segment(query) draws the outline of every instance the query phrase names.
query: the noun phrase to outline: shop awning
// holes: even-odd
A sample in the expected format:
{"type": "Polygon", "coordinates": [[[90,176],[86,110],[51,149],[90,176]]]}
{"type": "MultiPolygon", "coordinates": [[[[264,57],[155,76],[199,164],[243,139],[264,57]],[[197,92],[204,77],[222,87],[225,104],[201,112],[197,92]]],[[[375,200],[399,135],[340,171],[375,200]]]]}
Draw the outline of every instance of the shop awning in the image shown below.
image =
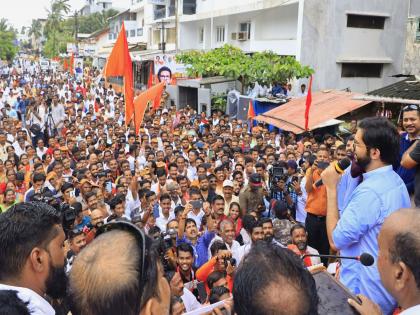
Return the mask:
{"type": "MultiPolygon", "coordinates": [[[[312,93],[312,103],[309,115],[309,129],[312,130],[324,126],[336,124],[338,121],[335,119],[371,103],[369,100],[358,100],[354,99],[358,94],[342,91],[328,90],[312,93]]],[[[284,130],[290,131],[298,134],[304,132],[305,121],[304,117],[305,109],[306,97],[301,97],[293,99],[287,103],[257,116],[255,120],[270,124],[284,130]]]]}

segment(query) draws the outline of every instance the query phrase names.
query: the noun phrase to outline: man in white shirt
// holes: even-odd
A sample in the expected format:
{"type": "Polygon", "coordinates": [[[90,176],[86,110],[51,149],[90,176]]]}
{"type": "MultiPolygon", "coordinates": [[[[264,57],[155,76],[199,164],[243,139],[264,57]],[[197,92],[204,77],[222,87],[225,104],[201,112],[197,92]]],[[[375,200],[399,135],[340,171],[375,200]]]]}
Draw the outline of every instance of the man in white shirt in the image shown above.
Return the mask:
{"type": "Polygon", "coordinates": [[[161,210],[159,217],[156,220],[156,226],[158,226],[159,227],[161,231],[166,231],[166,227],[168,222],[175,217],[174,216],[173,210],[171,207],[171,199],[169,195],[167,194],[161,194],[159,202],[161,210]]]}
{"type": "Polygon", "coordinates": [[[251,233],[251,241],[253,241],[249,244],[246,244],[233,251],[233,256],[236,260],[236,264],[239,265],[239,264],[243,258],[250,250],[253,244],[259,240],[263,240],[264,238],[264,233],[263,229],[262,224],[261,222],[255,221],[250,229],[251,233]]]}
{"type": "Polygon", "coordinates": [[[225,219],[220,222],[220,233],[213,238],[208,247],[208,253],[209,257],[212,257],[210,248],[215,241],[221,241],[225,243],[227,247],[227,250],[233,252],[239,249],[242,246],[234,239],[235,237],[235,229],[234,225],[231,220],[227,219],[225,219]]]}
{"type": "Polygon", "coordinates": [[[61,216],[55,209],[45,204],[35,204],[21,203],[11,207],[7,212],[0,214],[0,241],[2,245],[0,249],[0,290],[15,290],[21,300],[29,303],[28,307],[32,315],[54,315],[55,311],[43,297],[47,295],[55,299],[64,297],[66,293],[67,278],[65,272],[63,244],[66,237],[61,226],[61,216]]]}
{"type": "MultiPolygon", "coordinates": [[[[381,281],[389,293],[397,300],[397,304],[401,307],[402,311],[399,315],[420,315],[420,231],[419,227],[420,223],[420,213],[418,209],[402,209],[393,213],[385,219],[378,238],[379,253],[377,263],[381,281]]],[[[351,299],[348,300],[349,304],[355,308],[361,315],[377,315],[382,314],[380,307],[363,295],[358,295],[362,302],[361,305],[351,299]]]]}

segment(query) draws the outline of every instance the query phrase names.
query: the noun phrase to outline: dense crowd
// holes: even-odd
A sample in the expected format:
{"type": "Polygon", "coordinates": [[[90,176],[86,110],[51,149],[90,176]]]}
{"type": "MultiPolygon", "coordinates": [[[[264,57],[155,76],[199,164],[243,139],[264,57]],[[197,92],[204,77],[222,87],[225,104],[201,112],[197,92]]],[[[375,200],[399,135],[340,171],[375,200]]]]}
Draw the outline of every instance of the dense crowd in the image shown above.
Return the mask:
{"type": "MultiPolygon", "coordinates": [[[[384,118],[374,118],[350,122],[350,132],[344,135],[307,132],[298,136],[266,125],[232,118],[216,109],[209,118],[188,106],[178,110],[166,91],[159,110],[147,110],[138,135],[134,131],[134,125],[125,125],[123,96],[102,80],[98,70],[86,67],[76,78],[62,71],[42,71],[36,63],[18,59],[14,64],[3,69],[0,82],[0,222],[0,306],[7,304],[10,309],[30,308],[35,314],[108,314],[183,314],[224,300],[223,304],[207,312],[219,314],[254,314],[317,314],[318,302],[314,280],[307,269],[322,264],[354,294],[362,293],[379,305],[385,315],[402,306],[384,289],[377,266],[367,270],[356,261],[327,259],[321,255],[336,254],[355,257],[366,251],[378,258],[378,235],[386,218],[399,208],[410,208],[409,193],[413,194],[418,153],[415,149],[420,128],[419,107],[412,104],[402,110],[404,134],[399,135],[396,128],[384,118]],[[336,162],[346,158],[352,161],[341,177],[335,171],[336,162]],[[288,295],[289,303],[276,299],[279,293],[288,295]],[[29,280],[12,281],[23,271],[29,280]],[[51,232],[56,225],[63,227],[59,232],[51,232]],[[324,185],[314,184],[322,178],[324,185]]],[[[414,251],[413,256],[419,258],[420,246],[417,238],[417,245],[401,244],[414,251]]],[[[418,265],[413,267],[419,291],[418,265]]],[[[411,215],[418,223],[418,215],[411,215]]]]}

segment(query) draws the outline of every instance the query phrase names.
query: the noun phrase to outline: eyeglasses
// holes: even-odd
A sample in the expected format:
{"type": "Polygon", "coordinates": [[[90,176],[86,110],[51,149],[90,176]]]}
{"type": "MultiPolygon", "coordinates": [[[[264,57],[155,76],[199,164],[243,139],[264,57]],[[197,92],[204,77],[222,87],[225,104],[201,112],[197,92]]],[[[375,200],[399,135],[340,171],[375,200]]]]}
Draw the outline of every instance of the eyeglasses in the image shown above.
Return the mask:
{"type": "Polygon", "coordinates": [[[415,110],[419,111],[420,110],[418,105],[414,104],[412,104],[410,105],[404,106],[402,110],[405,111],[415,110]]]}
{"type": "Polygon", "coordinates": [[[99,228],[96,233],[95,238],[104,233],[114,230],[125,231],[134,236],[139,246],[140,251],[141,251],[140,255],[139,264],[140,276],[139,281],[140,297],[142,297],[144,285],[147,279],[145,279],[145,274],[148,267],[147,264],[149,253],[151,246],[151,239],[147,236],[135,225],[131,223],[122,221],[118,221],[114,222],[110,222],[100,227],[99,228]]]}

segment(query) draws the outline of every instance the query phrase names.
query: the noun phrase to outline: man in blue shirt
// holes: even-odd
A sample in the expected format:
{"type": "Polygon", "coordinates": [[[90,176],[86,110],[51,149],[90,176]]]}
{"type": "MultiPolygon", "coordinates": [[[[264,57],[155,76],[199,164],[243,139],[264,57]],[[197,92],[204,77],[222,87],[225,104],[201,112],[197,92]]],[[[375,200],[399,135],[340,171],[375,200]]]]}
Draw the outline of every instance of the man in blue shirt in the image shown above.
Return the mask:
{"type": "MultiPolygon", "coordinates": [[[[360,254],[364,252],[370,253],[377,261],[378,253],[378,246],[377,237],[384,221],[391,213],[401,208],[410,207],[409,195],[402,179],[393,171],[392,166],[398,156],[399,144],[399,136],[395,127],[386,118],[372,117],[361,121],[357,130],[354,142],[356,163],[364,170],[363,180],[352,193],[348,202],[340,218],[337,203],[337,187],[340,177],[332,166],[328,167],[321,175],[327,190],[327,232],[331,248],[338,250],[345,250],[360,254]]],[[[346,273],[347,269],[343,266],[340,279],[346,285],[350,278],[353,282],[354,293],[362,293],[379,305],[385,314],[391,313],[397,304],[392,296],[386,291],[381,282],[376,263],[370,267],[359,265],[358,270],[352,270],[351,274],[346,273]],[[354,281],[355,273],[358,278],[354,281]]]]}
{"type": "Polygon", "coordinates": [[[394,164],[394,170],[398,173],[405,183],[407,187],[409,194],[414,193],[415,181],[415,176],[416,170],[403,167],[400,163],[402,159],[403,154],[407,151],[417,138],[420,132],[420,110],[419,106],[414,104],[403,107],[402,114],[402,123],[403,127],[406,132],[401,135],[400,141],[400,145],[399,158],[396,164],[394,164]]]}
{"type": "Polygon", "coordinates": [[[194,251],[194,266],[197,270],[201,266],[208,261],[208,248],[211,241],[214,237],[216,233],[212,232],[213,229],[213,218],[212,218],[210,205],[207,201],[203,205],[203,210],[205,214],[207,221],[207,231],[200,237],[198,233],[197,225],[194,219],[186,218],[189,212],[193,211],[193,207],[191,203],[187,203],[183,212],[180,216],[179,221],[178,231],[177,246],[182,243],[186,243],[192,246],[194,251]]]}

